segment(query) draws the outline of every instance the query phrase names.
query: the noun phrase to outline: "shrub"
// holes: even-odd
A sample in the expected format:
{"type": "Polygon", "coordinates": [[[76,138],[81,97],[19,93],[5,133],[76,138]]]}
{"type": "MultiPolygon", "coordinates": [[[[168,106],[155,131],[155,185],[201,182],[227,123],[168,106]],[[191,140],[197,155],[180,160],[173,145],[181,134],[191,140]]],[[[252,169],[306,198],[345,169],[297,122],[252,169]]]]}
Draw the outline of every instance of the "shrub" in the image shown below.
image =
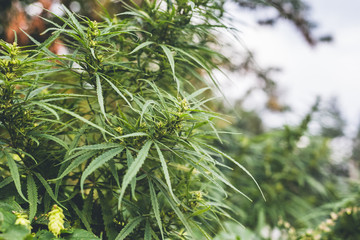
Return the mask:
{"type": "Polygon", "coordinates": [[[220,138],[213,121],[222,117],[205,106],[210,99],[203,97],[208,88],[198,88],[207,84],[205,73],[212,79],[210,72],[222,57],[207,46],[215,40],[211,32],[214,27],[224,27],[219,20],[222,1],[197,1],[191,2],[179,0],[173,4],[162,2],[145,2],[143,7],[127,6],[128,10],[113,17],[104,9],[103,22],[92,21],[86,17],[77,15],[64,8],[66,17],[54,16],[58,20],[51,21],[51,37],[41,44],[29,36],[35,44],[31,47],[19,47],[16,43],[10,44],[1,41],[0,123],[0,173],[0,239],[47,239],[60,237],[66,239],[167,239],[210,238],[217,232],[223,218],[228,216],[229,209],[222,199],[214,198],[221,193],[226,196],[225,186],[247,197],[244,193],[227,180],[221,170],[225,167],[220,160],[227,159],[252,177],[237,161],[210,144],[214,138],[220,138]],[[59,38],[65,43],[68,53],[60,56],[54,54],[47,48],[59,38]]]}

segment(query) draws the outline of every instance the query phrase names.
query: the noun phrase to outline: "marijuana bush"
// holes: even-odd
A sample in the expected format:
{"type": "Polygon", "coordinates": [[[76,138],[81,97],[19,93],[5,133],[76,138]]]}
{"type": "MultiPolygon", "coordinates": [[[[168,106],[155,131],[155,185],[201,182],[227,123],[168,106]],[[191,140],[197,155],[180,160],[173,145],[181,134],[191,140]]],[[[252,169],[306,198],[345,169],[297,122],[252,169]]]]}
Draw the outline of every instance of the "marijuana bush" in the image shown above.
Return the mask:
{"type": "Polygon", "coordinates": [[[222,1],[199,0],[194,2],[178,0],[174,2],[157,1],[151,2],[145,1],[142,7],[126,5],[127,11],[112,16],[103,8],[103,22],[97,22],[71,12],[64,7],[65,18],[54,14],[55,20],[45,20],[53,25],[45,31],[51,31],[51,37],[44,42],[40,43],[28,35],[35,45],[28,47],[18,47],[16,41],[12,44],[1,42],[0,75],[0,147],[0,239],[49,239],[53,238],[74,239],[210,239],[216,234],[224,217],[230,217],[228,207],[224,199],[230,189],[247,197],[243,192],[226,179],[221,170],[227,166],[221,162],[226,158],[251,178],[250,173],[235,160],[211,144],[219,135],[214,123],[214,119],[221,119],[221,115],[211,111],[207,105],[209,98],[204,95],[207,90],[208,78],[213,80],[211,73],[222,56],[209,48],[209,43],[216,43],[211,31],[217,27],[224,27],[219,18],[222,14],[222,1]],[[56,55],[49,50],[49,46],[59,38],[65,43],[68,53],[63,55],[56,55]]]}

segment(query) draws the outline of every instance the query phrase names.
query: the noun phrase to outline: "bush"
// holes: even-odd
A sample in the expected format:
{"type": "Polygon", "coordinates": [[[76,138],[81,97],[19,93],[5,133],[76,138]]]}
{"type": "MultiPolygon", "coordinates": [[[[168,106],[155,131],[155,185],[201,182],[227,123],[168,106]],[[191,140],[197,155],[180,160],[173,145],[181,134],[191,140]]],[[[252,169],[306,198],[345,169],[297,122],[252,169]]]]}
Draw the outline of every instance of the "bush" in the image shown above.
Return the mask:
{"type": "Polygon", "coordinates": [[[228,216],[229,209],[218,195],[227,196],[224,186],[245,196],[239,189],[229,182],[220,170],[226,166],[221,163],[221,159],[227,159],[250,175],[237,161],[210,144],[214,138],[219,138],[213,120],[222,117],[205,106],[209,99],[202,97],[207,88],[199,88],[207,83],[205,73],[210,73],[221,56],[209,48],[207,44],[215,42],[211,32],[214,27],[224,27],[219,19],[222,2],[210,1],[197,1],[191,2],[179,0],[172,4],[146,2],[143,7],[127,6],[128,11],[113,17],[104,9],[103,22],[92,21],[86,17],[77,15],[64,8],[67,17],[56,16],[51,28],[51,37],[41,44],[30,36],[35,46],[23,47],[1,41],[0,124],[0,144],[2,150],[0,156],[0,239],[47,239],[60,237],[64,239],[165,239],[211,238],[217,232],[223,218],[228,216]],[[59,38],[65,43],[68,53],[64,55],[55,55],[47,48],[59,38]]]}

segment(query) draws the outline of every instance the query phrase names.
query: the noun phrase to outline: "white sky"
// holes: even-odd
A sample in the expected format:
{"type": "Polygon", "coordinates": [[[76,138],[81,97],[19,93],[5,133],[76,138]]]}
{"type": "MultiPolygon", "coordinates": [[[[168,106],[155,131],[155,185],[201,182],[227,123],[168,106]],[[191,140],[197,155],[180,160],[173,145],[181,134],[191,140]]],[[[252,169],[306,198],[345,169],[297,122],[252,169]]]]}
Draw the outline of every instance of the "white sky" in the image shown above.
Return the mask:
{"type": "MultiPolygon", "coordinates": [[[[249,49],[255,51],[257,61],[260,66],[279,66],[284,70],[274,76],[283,92],[283,100],[291,106],[297,116],[303,116],[314,102],[317,95],[321,96],[324,100],[332,96],[337,96],[341,110],[348,123],[347,136],[354,136],[360,119],[360,0],[314,0],[309,2],[311,7],[310,18],[319,25],[314,32],[318,36],[329,33],[335,38],[332,44],[324,43],[312,48],[305,42],[301,34],[288,22],[284,20],[280,21],[273,27],[263,27],[257,25],[255,20],[268,15],[272,16],[273,12],[240,11],[234,4],[228,4],[227,8],[236,20],[232,24],[241,31],[239,35],[249,49]]],[[[243,92],[244,86],[249,85],[249,80],[235,81],[237,87],[226,88],[227,97],[233,98],[243,92]]],[[[268,115],[265,122],[276,127],[279,123],[296,123],[294,115],[289,115],[282,119],[274,115],[268,115]]],[[[231,74],[229,78],[236,79],[241,77],[231,74]]]]}

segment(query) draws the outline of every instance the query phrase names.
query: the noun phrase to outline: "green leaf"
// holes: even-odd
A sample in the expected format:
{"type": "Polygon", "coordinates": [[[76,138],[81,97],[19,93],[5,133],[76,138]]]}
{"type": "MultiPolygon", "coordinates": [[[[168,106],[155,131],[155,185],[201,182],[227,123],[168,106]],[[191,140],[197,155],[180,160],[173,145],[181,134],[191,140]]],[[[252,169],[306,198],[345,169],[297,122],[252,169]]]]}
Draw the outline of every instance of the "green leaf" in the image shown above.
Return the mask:
{"type": "Polygon", "coordinates": [[[4,151],[6,157],[8,162],[9,170],[10,168],[11,177],[13,178],[17,191],[22,198],[27,202],[29,202],[28,201],[23,194],[21,188],[20,174],[19,173],[18,168],[15,161],[11,155],[6,151],[4,151]]]}
{"type": "Polygon", "coordinates": [[[207,240],[211,240],[213,239],[209,234],[208,232],[203,229],[200,225],[193,221],[191,221],[192,225],[195,225],[200,231],[207,240]]]}
{"type": "Polygon", "coordinates": [[[0,239],[3,240],[31,240],[32,238],[30,231],[25,226],[21,225],[11,225],[4,233],[0,233],[0,239]]]}
{"type": "MultiPolygon", "coordinates": [[[[136,177],[133,177],[130,184],[131,184],[131,192],[133,197],[135,201],[137,201],[136,194],[135,195],[136,181],[136,177]]],[[[134,159],[129,149],[127,149],[126,152],[127,161],[128,167],[129,168],[134,161],[134,159]]]]}
{"type": "Polygon", "coordinates": [[[176,202],[178,202],[178,200],[175,196],[172,190],[172,187],[170,177],[168,170],[167,164],[161,151],[157,143],[153,144],[155,145],[157,151],[162,167],[165,178],[167,184],[171,195],[176,202]]]}
{"type": "Polygon", "coordinates": [[[115,137],[115,139],[119,139],[131,137],[143,136],[147,136],[149,135],[143,132],[136,132],[134,133],[128,134],[120,136],[115,137]]]}
{"type": "Polygon", "coordinates": [[[139,152],[135,160],[131,165],[125,175],[123,179],[122,186],[119,198],[118,205],[119,210],[121,206],[121,201],[127,187],[131,181],[133,177],[135,177],[137,173],[143,164],[148,155],[148,153],[153,142],[150,140],[148,141],[147,141],[139,152]]]}
{"type": "Polygon", "coordinates": [[[38,105],[38,106],[43,108],[51,113],[55,116],[56,120],[60,120],[60,118],[57,112],[51,108],[47,106],[43,103],[39,102],[32,102],[33,104],[38,105]]]}
{"type": "Polygon", "coordinates": [[[131,109],[133,109],[132,105],[130,103],[127,99],[115,85],[108,79],[104,76],[102,74],[103,79],[105,79],[114,90],[122,97],[131,109]]]}
{"type": "MultiPolygon", "coordinates": [[[[195,169],[201,173],[203,177],[204,177],[216,185],[220,191],[222,191],[227,197],[227,193],[222,186],[217,183],[214,178],[209,175],[209,173],[215,172],[209,167],[201,165],[199,168],[198,159],[200,156],[195,159],[188,157],[189,158],[185,158],[181,156],[173,150],[164,144],[160,143],[162,142],[157,142],[166,148],[177,156],[185,161],[186,161],[191,164],[194,168],[195,169]],[[208,171],[206,173],[204,170],[204,169],[208,171]]],[[[229,182],[228,182],[224,184],[229,184],[233,187],[229,182]]]]}
{"type": "Polygon", "coordinates": [[[71,160],[77,158],[75,157],[79,157],[79,156],[84,154],[88,152],[98,152],[96,151],[83,150],[79,151],[71,155],[67,154],[65,155],[68,156],[68,157],[63,160],[61,164],[62,166],[64,162],[65,163],[71,160]]]}
{"type": "Polygon", "coordinates": [[[4,180],[0,182],[0,189],[4,187],[12,182],[13,182],[13,178],[11,176],[4,179],[4,180]]]}
{"type": "Polygon", "coordinates": [[[62,8],[66,13],[74,25],[73,27],[70,23],[69,25],[73,30],[79,34],[82,39],[86,39],[85,33],[84,32],[82,28],[83,28],[82,26],[76,18],[76,15],[67,9],[65,5],[62,5],[62,8]]]}
{"type": "MultiPolygon", "coordinates": [[[[94,194],[94,188],[91,188],[90,192],[89,193],[86,197],[86,199],[84,199],[84,203],[81,212],[82,210],[83,215],[87,218],[92,219],[93,206],[94,194]]],[[[91,222],[91,220],[90,220],[90,224],[91,222]]]]}
{"type": "Polygon", "coordinates": [[[169,61],[170,66],[172,71],[173,77],[175,81],[177,83],[177,87],[178,91],[180,89],[180,85],[179,81],[176,76],[175,73],[175,63],[174,58],[172,53],[168,47],[164,45],[160,45],[160,46],[163,50],[169,61]]]}
{"type": "Polygon", "coordinates": [[[149,220],[147,220],[146,223],[145,227],[144,240],[151,240],[151,233],[152,229],[151,229],[149,220]]]}
{"type": "Polygon", "coordinates": [[[191,59],[199,65],[205,70],[208,72],[212,71],[211,70],[203,64],[200,60],[183,50],[179,48],[173,47],[171,48],[185,55],[191,59]]]}
{"type": "Polygon", "coordinates": [[[99,197],[103,222],[105,226],[105,228],[107,239],[115,239],[117,232],[113,222],[114,216],[113,209],[112,211],[112,207],[109,203],[111,202],[112,195],[108,193],[110,196],[107,195],[106,198],[103,194],[100,189],[97,189],[97,192],[99,197]]]}
{"type": "Polygon", "coordinates": [[[187,96],[186,95],[186,100],[189,101],[195,98],[199,95],[200,95],[204,92],[210,89],[209,87],[205,87],[207,88],[202,88],[192,93],[191,95],[187,96]]]}
{"type": "Polygon", "coordinates": [[[98,74],[94,75],[96,76],[96,89],[98,101],[102,115],[103,114],[105,118],[106,120],[107,118],[104,105],[104,99],[102,91],[102,87],[99,75],[98,74]]]}
{"type": "MultiPolygon", "coordinates": [[[[52,32],[51,36],[43,42],[37,47],[37,51],[38,49],[39,51],[48,46],[54,41],[58,38],[61,33],[61,31],[54,31],[56,32],[52,32]]],[[[57,25],[58,28],[64,29],[66,26],[66,24],[65,23],[62,27],[51,21],[50,21],[53,25],[57,25]]],[[[50,20],[45,19],[47,18],[42,18],[43,20],[48,21],[50,20]]]]}
{"type": "Polygon", "coordinates": [[[2,199],[0,202],[0,233],[5,230],[12,226],[16,220],[17,217],[11,212],[14,211],[18,211],[20,212],[24,210],[14,201],[14,198],[10,198],[8,199],[2,199]]]}
{"type": "Polygon", "coordinates": [[[35,158],[30,154],[26,152],[25,152],[22,150],[17,148],[7,147],[8,150],[10,151],[10,150],[14,152],[16,152],[20,154],[24,154],[26,156],[30,158],[37,164],[37,162],[35,158]]]}
{"type": "Polygon", "coordinates": [[[119,148],[112,149],[102,154],[93,160],[84,171],[81,177],[80,182],[80,186],[82,193],[83,191],[83,187],[85,179],[93,172],[98,168],[105,164],[108,161],[113,158],[118,154],[119,154],[123,151],[124,147],[117,147],[119,148]]]}
{"type": "Polygon", "coordinates": [[[63,237],[67,240],[99,240],[101,239],[97,237],[91,232],[87,231],[83,229],[75,229],[71,235],[69,236],[63,237]]]}
{"type": "Polygon", "coordinates": [[[123,240],[139,225],[142,220],[144,220],[144,217],[140,216],[133,218],[132,218],[128,223],[120,232],[115,239],[116,240],[123,240]]]}
{"type": "Polygon", "coordinates": [[[87,145],[80,147],[74,149],[69,152],[80,150],[100,150],[112,148],[113,148],[121,146],[117,143],[113,143],[107,142],[105,143],[103,143],[91,145],[87,145]]]}
{"type": "Polygon", "coordinates": [[[140,117],[140,121],[142,121],[144,113],[145,113],[147,109],[150,104],[156,104],[156,102],[152,100],[147,100],[143,106],[142,107],[141,106],[142,110],[140,117]]]}
{"type": "Polygon", "coordinates": [[[87,230],[87,231],[91,232],[91,227],[89,222],[85,215],[81,212],[77,205],[72,201],[70,201],[72,200],[68,201],[71,207],[75,212],[81,220],[87,230]]]}
{"type": "Polygon", "coordinates": [[[55,239],[55,238],[54,234],[46,230],[41,230],[37,232],[36,233],[36,240],[51,240],[55,239]]]}
{"type": "MultiPolygon", "coordinates": [[[[52,52],[47,48],[46,47],[44,48],[42,47],[41,49],[46,53],[54,58],[58,60],[62,59],[60,58],[56,55],[56,54],[52,52]]],[[[41,43],[39,42],[29,34],[27,33],[22,29],[20,29],[28,38],[38,46],[41,46],[41,43]]]]}
{"type": "Polygon", "coordinates": [[[93,151],[88,151],[78,157],[73,161],[71,163],[61,174],[60,176],[56,178],[56,180],[61,179],[70,173],[73,169],[77,167],[85,161],[89,159],[94,156],[97,152],[93,151]]]}
{"type": "Polygon", "coordinates": [[[164,239],[164,237],[162,223],[160,215],[160,210],[157,196],[152,182],[150,178],[148,181],[149,183],[149,187],[151,202],[153,209],[156,221],[157,221],[158,226],[160,230],[162,239],[164,239]]]}
{"type": "Polygon", "coordinates": [[[51,85],[47,85],[42,87],[37,88],[27,94],[27,97],[24,99],[28,100],[36,96],[44,90],[52,86],[52,83],[51,85]]]}
{"type": "Polygon", "coordinates": [[[191,217],[198,216],[212,209],[210,208],[212,207],[208,206],[207,207],[200,209],[196,211],[191,214],[191,217]]]}
{"type": "Polygon", "coordinates": [[[65,70],[61,68],[57,69],[52,68],[50,69],[45,69],[47,70],[43,69],[44,70],[31,71],[24,74],[21,76],[29,76],[43,74],[48,73],[52,73],[62,71],[63,71],[65,70]]]}
{"type": "MultiPolygon", "coordinates": [[[[194,236],[192,229],[189,222],[178,207],[175,201],[170,197],[165,189],[156,181],[155,182],[156,184],[160,190],[167,200],[173,210],[185,227],[191,236],[195,237],[194,236]]],[[[154,178],[155,180],[157,179],[155,178],[154,178]]]]}
{"type": "Polygon", "coordinates": [[[132,54],[140,50],[141,49],[146,47],[154,43],[155,42],[148,41],[143,43],[142,43],[135,48],[134,50],[129,53],[130,54],[132,54]]]}
{"type": "Polygon", "coordinates": [[[46,180],[41,176],[42,175],[36,172],[34,172],[35,176],[39,179],[43,186],[45,187],[46,191],[53,200],[60,206],[66,209],[57,199],[52,190],[50,186],[46,180]]]}
{"type": "Polygon", "coordinates": [[[163,50],[169,61],[170,66],[173,73],[174,75],[175,73],[175,63],[174,58],[172,53],[168,47],[164,45],[160,45],[160,46],[163,50]]]}
{"type": "Polygon", "coordinates": [[[29,218],[30,222],[35,216],[37,211],[37,206],[38,196],[37,187],[33,177],[29,174],[27,177],[27,189],[29,204],[29,218]]]}
{"type": "Polygon", "coordinates": [[[108,164],[109,164],[109,166],[111,173],[113,176],[116,182],[116,183],[120,190],[121,185],[120,187],[120,184],[119,177],[116,165],[114,160],[112,159],[111,159],[108,164]]]}
{"type": "Polygon", "coordinates": [[[108,134],[112,136],[114,136],[114,135],[103,128],[88,120],[73,112],[58,106],[51,104],[47,103],[43,105],[45,105],[52,108],[62,111],[78,119],[95,128],[99,129],[99,130],[108,134]]]}
{"type": "Polygon", "coordinates": [[[57,143],[62,146],[67,150],[69,149],[68,145],[62,140],[54,136],[47,134],[33,134],[33,136],[42,137],[53,141],[57,143]]]}
{"type": "Polygon", "coordinates": [[[231,157],[228,155],[224,153],[218,149],[211,146],[207,144],[203,143],[200,143],[207,147],[223,156],[228,159],[236,165],[246,173],[254,182],[262,195],[263,199],[266,201],[265,195],[264,194],[262,190],[257,182],[250,172],[243,166],[231,157]]]}
{"type": "MultiPolygon", "coordinates": [[[[223,189],[220,185],[216,184],[216,181],[214,180],[219,180],[234,190],[242,195],[250,201],[252,202],[252,200],[244,193],[237,188],[232,184],[224,177],[222,176],[213,169],[212,169],[208,166],[200,162],[196,163],[193,163],[193,165],[197,170],[201,172],[203,176],[207,178],[207,174],[208,176],[210,172],[211,176],[215,176],[210,179],[211,177],[208,178],[211,181],[219,187],[219,189],[223,189]],[[203,170],[204,168],[205,172],[203,170]],[[201,168],[198,167],[200,166],[201,168]]],[[[227,192],[225,191],[223,191],[226,196],[227,196],[227,192]]]]}

